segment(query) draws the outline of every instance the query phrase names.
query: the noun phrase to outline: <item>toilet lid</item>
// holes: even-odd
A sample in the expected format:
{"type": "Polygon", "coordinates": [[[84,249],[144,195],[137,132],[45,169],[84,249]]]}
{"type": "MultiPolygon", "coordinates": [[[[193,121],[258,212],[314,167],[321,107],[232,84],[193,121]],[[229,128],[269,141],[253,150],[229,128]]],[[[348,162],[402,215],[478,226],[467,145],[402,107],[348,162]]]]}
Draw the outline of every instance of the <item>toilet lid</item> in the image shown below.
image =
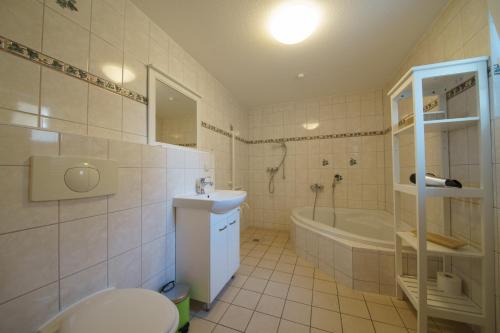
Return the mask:
{"type": "Polygon", "coordinates": [[[136,288],[132,289],[117,289],[103,292],[92,297],[80,304],[64,318],[60,324],[60,333],[108,333],[112,332],[129,333],[166,333],[175,332],[178,325],[179,318],[177,309],[175,305],[163,295],[149,290],[136,288]]]}

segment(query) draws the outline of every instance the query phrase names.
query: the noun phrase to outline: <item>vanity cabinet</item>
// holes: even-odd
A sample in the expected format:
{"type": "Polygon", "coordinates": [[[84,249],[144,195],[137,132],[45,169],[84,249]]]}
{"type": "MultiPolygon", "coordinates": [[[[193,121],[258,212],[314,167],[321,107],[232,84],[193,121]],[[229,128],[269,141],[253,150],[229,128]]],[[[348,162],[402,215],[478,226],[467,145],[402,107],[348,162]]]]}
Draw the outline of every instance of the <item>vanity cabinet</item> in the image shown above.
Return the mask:
{"type": "Polygon", "coordinates": [[[206,210],[186,208],[176,208],[176,281],[191,286],[191,298],[209,305],[213,301],[239,268],[240,260],[240,207],[222,214],[214,214],[206,210]]]}

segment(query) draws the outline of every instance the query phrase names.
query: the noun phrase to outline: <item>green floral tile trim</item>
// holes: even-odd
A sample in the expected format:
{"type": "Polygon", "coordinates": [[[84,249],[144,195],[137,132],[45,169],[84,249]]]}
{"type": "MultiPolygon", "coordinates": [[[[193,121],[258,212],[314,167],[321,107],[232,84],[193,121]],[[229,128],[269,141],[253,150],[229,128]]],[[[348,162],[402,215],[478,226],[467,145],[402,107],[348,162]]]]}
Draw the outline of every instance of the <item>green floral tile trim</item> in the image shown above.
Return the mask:
{"type": "Polygon", "coordinates": [[[76,6],[77,1],[75,0],[56,0],[56,2],[60,7],[64,9],[68,9],[72,11],[78,11],[78,9],[76,6]]]}
{"type": "Polygon", "coordinates": [[[446,96],[447,100],[448,100],[475,86],[476,84],[476,80],[475,76],[474,76],[455,87],[446,93],[446,96]]]}
{"type": "MultiPolygon", "coordinates": [[[[271,139],[249,140],[244,139],[240,137],[236,136],[236,139],[241,142],[249,144],[276,143],[298,141],[305,141],[318,140],[338,138],[361,137],[366,136],[374,136],[386,134],[384,130],[378,131],[369,131],[346,133],[334,134],[320,135],[310,136],[294,137],[271,139]]],[[[202,127],[227,137],[231,137],[231,133],[228,131],[219,128],[215,126],[202,121],[201,124],[202,127]]]]}
{"type": "Polygon", "coordinates": [[[95,75],[49,56],[18,43],[4,37],[0,36],[0,49],[7,52],[60,72],[79,79],[117,94],[147,105],[147,97],[131,90],[125,88],[115,83],[95,75]]]}

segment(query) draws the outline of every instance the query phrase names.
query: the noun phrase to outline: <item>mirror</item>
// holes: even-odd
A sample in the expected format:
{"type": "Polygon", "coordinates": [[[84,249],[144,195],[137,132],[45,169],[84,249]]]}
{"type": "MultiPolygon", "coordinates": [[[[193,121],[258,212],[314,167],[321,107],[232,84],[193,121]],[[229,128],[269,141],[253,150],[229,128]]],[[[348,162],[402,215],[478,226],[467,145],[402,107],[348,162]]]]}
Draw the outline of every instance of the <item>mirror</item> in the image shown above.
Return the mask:
{"type": "Polygon", "coordinates": [[[149,88],[149,99],[148,110],[149,126],[148,130],[149,138],[149,143],[158,144],[171,144],[189,147],[197,147],[197,103],[200,97],[193,92],[150,67],[149,88]]]}

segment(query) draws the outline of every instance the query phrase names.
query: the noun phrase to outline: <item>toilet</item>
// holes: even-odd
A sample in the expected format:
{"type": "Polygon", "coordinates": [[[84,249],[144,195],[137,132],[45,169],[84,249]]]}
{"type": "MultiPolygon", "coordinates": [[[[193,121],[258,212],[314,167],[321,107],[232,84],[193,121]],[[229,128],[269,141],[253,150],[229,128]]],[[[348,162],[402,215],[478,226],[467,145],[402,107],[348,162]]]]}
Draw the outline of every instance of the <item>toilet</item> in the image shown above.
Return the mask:
{"type": "Polygon", "coordinates": [[[154,291],[136,288],[128,289],[107,289],[83,299],[59,313],[40,328],[37,333],[108,333],[112,332],[129,333],[174,333],[177,329],[179,318],[177,308],[169,299],[154,291]]]}

